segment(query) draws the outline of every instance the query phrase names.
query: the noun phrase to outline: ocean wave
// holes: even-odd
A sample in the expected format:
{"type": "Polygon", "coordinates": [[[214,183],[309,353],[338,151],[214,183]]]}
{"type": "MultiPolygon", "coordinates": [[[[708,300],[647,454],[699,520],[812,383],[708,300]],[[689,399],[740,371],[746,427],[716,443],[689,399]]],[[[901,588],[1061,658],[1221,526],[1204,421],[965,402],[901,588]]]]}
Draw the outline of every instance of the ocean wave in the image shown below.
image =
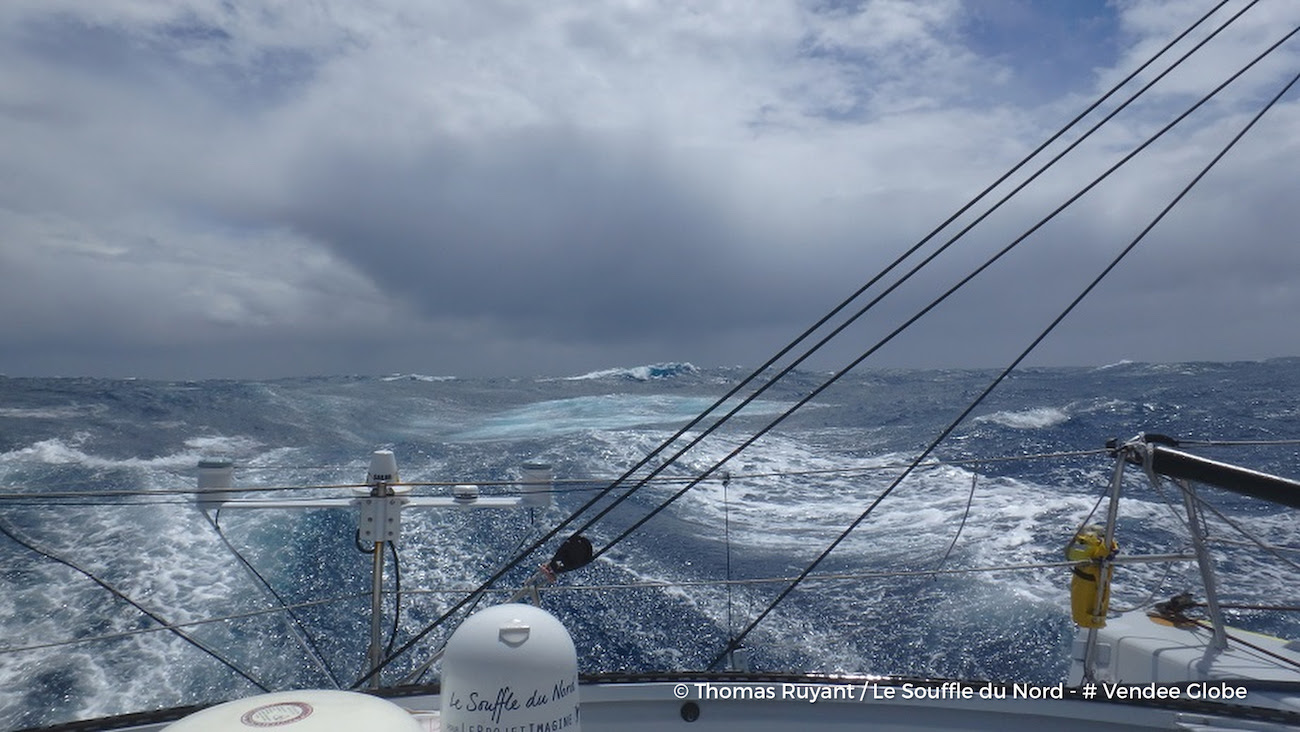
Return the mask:
{"type": "Polygon", "coordinates": [[[13,407],[0,407],[0,418],[23,419],[65,419],[78,418],[105,411],[102,406],[88,406],[72,405],[70,406],[29,408],[13,407]]]}
{"type": "MultiPolygon", "coordinates": [[[[671,429],[710,405],[736,371],[661,364],[560,379],[490,380],[394,375],[384,381],[414,380],[410,389],[369,377],[302,378],[267,384],[9,380],[11,411],[0,453],[0,477],[13,484],[76,485],[79,489],[172,488],[200,457],[235,459],[237,487],[349,483],[365,474],[368,449],[391,447],[407,480],[484,482],[509,478],[523,458],[550,462],[560,480],[617,475],[662,443],[671,429]],[[74,405],[94,405],[95,419],[48,421],[74,405]],[[427,380],[444,380],[436,399],[411,395],[427,380]]],[[[917,470],[853,531],[801,589],[775,609],[749,639],[754,668],[884,672],[1056,682],[1069,652],[1068,568],[882,578],[880,572],[931,571],[961,530],[946,567],[956,570],[1054,561],[1111,476],[1111,462],[1099,456],[1060,463],[962,463],[917,470]]],[[[584,639],[584,669],[699,668],[725,640],[733,611],[752,618],[788,581],[713,585],[710,580],[791,578],[867,508],[951,414],[943,398],[982,385],[980,371],[900,372],[849,375],[829,405],[784,422],[727,463],[728,485],[715,473],[573,578],[584,587],[643,579],[684,583],[670,588],[556,592],[546,599],[584,639]]],[[[1209,436],[1293,436],[1300,432],[1293,395],[1300,372],[1293,362],[1184,369],[1136,364],[1097,376],[1084,369],[1034,370],[946,454],[951,460],[1098,447],[1102,438],[1149,429],[1209,436]]],[[[223,616],[270,605],[199,512],[187,505],[138,505],[113,499],[113,506],[4,507],[6,520],[43,547],[80,563],[173,622],[223,616]]],[[[0,719],[21,727],[242,695],[244,683],[167,632],[151,632],[90,645],[26,651],[0,662],[0,719]]],[[[222,514],[222,526],[234,546],[294,603],[369,588],[368,562],[355,559],[355,510],[325,510],[296,515],[275,511],[222,514]]],[[[409,511],[402,520],[403,586],[472,586],[593,494],[577,484],[557,491],[554,506],[534,512],[409,511]]],[[[0,626],[9,646],[154,627],[85,578],[8,542],[0,542],[0,626]]],[[[251,662],[279,689],[321,685],[281,625],[269,618],[203,626],[197,633],[240,663],[251,662]]],[[[1152,491],[1137,487],[1125,500],[1120,542],[1126,553],[1165,553],[1183,548],[1181,524],[1152,491]]],[[[368,599],[303,611],[304,623],[335,667],[355,669],[365,656],[364,640],[349,631],[364,622],[368,599]]],[[[1295,578],[1249,547],[1224,544],[1234,600],[1263,604],[1288,591],[1295,578]]],[[[1141,565],[1117,570],[1114,604],[1130,604],[1200,582],[1194,568],[1141,565]]],[[[683,482],[648,484],[587,532],[598,547],[681,489],[683,482]]],[[[694,477],[731,453],[753,431],[745,424],[712,434],[663,472],[670,478],[694,477]]],[[[1265,544],[1296,544],[1290,517],[1227,497],[1220,507],[1245,518],[1265,544]]],[[[448,607],[440,595],[411,594],[398,631],[407,638],[448,607]]],[[[818,374],[804,371],[747,409],[776,414],[802,396],[818,374]]],[[[1287,447],[1246,463],[1269,472],[1294,473],[1295,452],[1287,447]]],[[[1249,617],[1261,632],[1297,638],[1295,620],[1249,617]]]]}
{"type": "Polygon", "coordinates": [[[700,370],[691,363],[668,362],[632,367],[614,368],[590,372],[582,375],[566,377],[562,380],[574,381],[616,378],[635,381],[646,381],[667,379],[685,375],[691,375],[698,374],[700,370]]]}
{"type": "Polygon", "coordinates": [[[1001,411],[976,418],[975,423],[984,423],[988,422],[1015,429],[1041,429],[1055,426],[1070,420],[1070,416],[1064,409],[1049,407],[1040,407],[1026,410],[1014,411],[1001,411]]]}
{"type": "Polygon", "coordinates": [[[258,441],[243,436],[212,436],[191,438],[184,443],[187,449],[156,457],[108,458],[82,450],[82,445],[89,435],[85,433],[79,433],[69,438],[50,438],[0,455],[0,462],[32,462],[49,465],[75,465],[98,469],[132,468],[172,469],[193,467],[199,460],[210,457],[246,455],[256,450],[261,445],[258,441]]]}
{"type": "MultiPolygon", "coordinates": [[[[511,409],[487,416],[480,424],[456,435],[456,439],[477,440],[520,439],[555,436],[591,431],[600,432],[687,422],[712,404],[713,400],[706,397],[688,397],[669,395],[604,394],[545,401],[511,409]]],[[[745,406],[740,414],[744,416],[779,414],[787,405],[773,401],[757,400],[745,406]]]]}
{"type": "Polygon", "coordinates": [[[439,376],[416,374],[394,374],[380,378],[380,380],[385,382],[402,381],[438,382],[455,381],[458,377],[452,376],[439,376]]]}

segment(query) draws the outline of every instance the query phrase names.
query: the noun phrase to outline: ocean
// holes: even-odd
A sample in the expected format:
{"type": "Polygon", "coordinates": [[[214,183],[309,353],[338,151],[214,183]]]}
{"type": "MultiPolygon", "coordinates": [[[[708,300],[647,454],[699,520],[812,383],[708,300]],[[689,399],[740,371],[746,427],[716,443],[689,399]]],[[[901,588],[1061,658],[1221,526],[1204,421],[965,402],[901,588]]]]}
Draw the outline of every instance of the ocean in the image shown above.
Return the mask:
{"type": "MultiPolygon", "coordinates": [[[[704,409],[748,372],[738,368],[699,368],[681,363],[605,370],[564,378],[479,379],[417,374],[175,382],[122,379],[0,378],[0,523],[35,550],[0,535],[0,726],[7,730],[254,694],[253,682],[158,624],[170,622],[268,688],[351,686],[365,670],[371,558],[356,548],[356,509],[222,511],[212,523],[192,503],[198,460],[233,460],[236,487],[258,497],[346,496],[365,476],[371,450],[392,449],[405,483],[480,483],[483,495],[510,490],[524,462],[550,463],[558,480],[554,506],[525,511],[406,510],[398,551],[401,594],[385,601],[385,631],[399,647],[480,582],[704,409]],[[232,546],[292,605],[309,643],[302,643],[277,604],[235,558],[232,546]],[[105,587],[151,611],[148,616],[105,587]]],[[[1055,562],[1108,483],[1114,460],[1099,452],[1107,440],[1153,431],[1185,439],[1274,443],[1198,448],[1204,455],[1291,477],[1299,476],[1300,408],[1300,358],[1257,362],[1161,364],[1121,363],[1099,368],[1030,368],[1014,374],[934,452],[938,464],[910,475],[817,571],[745,639],[754,670],[871,673],[1049,683],[1065,679],[1072,635],[1065,567],[935,573],[1055,562]]],[[[995,375],[983,370],[866,370],[851,374],[726,464],[725,471],[700,484],[590,565],[562,576],[542,601],[573,633],[582,672],[701,669],[806,566],[995,375]]],[[[699,474],[824,380],[826,373],[795,372],[662,473],[674,480],[699,474]]],[[[1296,569],[1249,546],[1215,544],[1227,602],[1295,606],[1296,569]]],[[[1125,554],[1185,549],[1179,510],[1130,470],[1118,539],[1125,554]]],[[[1122,568],[1117,573],[1113,607],[1128,607],[1200,588],[1194,566],[1122,568]]],[[[1300,546],[1290,511],[1206,488],[1201,493],[1236,523],[1271,545],[1300,546]]],[[[651,481],[586,533],[598,550],[682,486],[682,482],[651,481]]],[[[1278,611],[1233,610],[1233,624],[1300,639],[1296,618],[1278,611]]],[[[392,681],[424,660],[450,632],[438,628],[391,669],[392,681]]],[[[498,583],[508,593],[550,556],[547,549],[498,583]]],[[[1212,537],[1239,540],[1227,523],[1211,518],[1212,537]]],[[[422,485],[415,494],[447,494],[445,485],[422,485]]]]}

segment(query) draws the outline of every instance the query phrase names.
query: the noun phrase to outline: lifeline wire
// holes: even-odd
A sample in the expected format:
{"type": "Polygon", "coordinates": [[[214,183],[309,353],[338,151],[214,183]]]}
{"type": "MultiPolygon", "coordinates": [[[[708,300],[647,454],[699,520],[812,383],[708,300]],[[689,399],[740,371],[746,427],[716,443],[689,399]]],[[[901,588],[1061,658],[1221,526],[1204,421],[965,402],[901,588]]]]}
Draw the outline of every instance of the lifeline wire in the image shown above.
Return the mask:
{"type": "MultiPolygon", "coordinates": [[[[939,436],[932,441],[916,460],[916,465],[926,457],[1037,347],[1146,236],[1208,173],[1300,79],[1298,73],[1249,121],[1111,262],[1029,345],[939,436]]],[[[901,475],[878,497],[800,574],[798,578],[783,590],[753,622],[716,657],[709,667],[714,667],[729,653],[809,574],[911,473],[910,468],[901,475]]],[[[1298,26],[1218,88],[1216,92],[1300,30],[1298,26]]]]}
{"type": "MultiPolygon", "coordinates": [[[[31,507],[157,505],[191,506],[194,502],[195,489],[173,489],[169,490],[141,489],[136,491],[120,490],[105,492],[93,491],[0,493],[0,500],[11,506],[16,505],[31,507]],[[186,496],[185,500],[109,501],[97,500],[71,501],[67,499],[90,499],[101,496],[121,497],[186,496]]],[[[926,462],[919,468],[924,469],[1002,462],[1015,462],[1038,459],[1056,459],[1064,457],[1082,457],[1105,454],[1107,449],[1092,449],[935,461],[926,462]]],[[[907,464],[900,462],[876,465],[742,473],[731,473],[733,480],[744,480],[760,478],[823,475],[843,475],[904,469],[907,464]]],[[[393,486],[444,487],[471,482],[480,486],[518,486],[518,481],[459,480],[455,481],[415,481],[393,482],[393,486]]],[[[574,486],[569,488],[554,489],[551,493],[575,493],[602,490],[589,484],[595,483],[606,484],[610,477],[555,479],[554,484],[574,486]]],[[[689,483],[694,478],[683,476],[660,476],[653,479],[656,484],[689,483]]],[[[274,490],[315,490],[323,486],[285,486],[274,490]]],[[[1214,444],[1218,446],[1252,445],[1261,443],[1251,442],[1223,441],[1214,444]]],[[[493,495],[525,495],[520,490],[501,491],[493,495]]],[[[1265,444],[1300,444],[1300,440],[1270,442],[1265,444]]],[[[258,492],[266,489],[258,487],[242,490],[246,492],[258,492]]],[[[364,483],[346,487],[363,488],[364,483]]],[[[1189,445],[1202,443],[1182,441],[1189,445]]]]}
{"type": "MultiPolygon", "coordinates": [[[[27,652],[123,638],[132,636],[256,617],[281,612],[282,608],[265,608],[259,610],[153,627],[124,631],[97,636],[75,638],[16,647],[0,647],[0,654],[27,652]]],[[[652,581],[599,585],[571,585],[540,588],[543,593],[559,592],[623,590],[632,589],[660,589],[674,587],[705,587],[735,585],[739,586],[788,582],[792,577],[768,577],[732,580],[652,581]]],[[[856,581],[932,574],[932,570],[902,570],[895,571],[826,574],[810,576],[806,581],[856,581]]],[[[1070,561],[1051,562],[940,570],[946,574],[960,574],[1023,571],[1070,566],[1070,561]]],[[[370,593],[364,592],[293,604],[288,607],[300,608],[368,598],[370,593]]],[[[471,592],[472,588],[405,590],[408,595],[454,594],[471,592]]],[[[1226,608],[1249,607],[1259,610],[1262,606],[1224,606],[1226,608]]],[[[505,589],[490,591],[503,594],[512,591],[505,589]]],[[[1269,606],[1262,609],[1289,609],[1285,607],[1269,606]]]]}

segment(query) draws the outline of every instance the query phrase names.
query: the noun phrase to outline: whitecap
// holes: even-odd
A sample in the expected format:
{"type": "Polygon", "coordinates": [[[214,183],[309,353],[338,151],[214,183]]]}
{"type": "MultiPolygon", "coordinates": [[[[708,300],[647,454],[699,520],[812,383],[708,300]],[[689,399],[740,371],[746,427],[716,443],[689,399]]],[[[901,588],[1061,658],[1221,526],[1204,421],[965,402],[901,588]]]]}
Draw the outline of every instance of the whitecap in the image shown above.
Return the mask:
{"type": "Polygon", "coordinates": [[[83,417],[90,414],[103,411],[102,407],[72,405],[68,406],[35,408],[26,408],[14,407],[0,408],[0,418],[27,419],[66,419],[83,417]]]}
{"type": "MultiPolygon", "coordinates": [[[[592,431],[613,431],[658,425],[685,423],[713,404],[711,398],[655,395],[605,394],[544,401],[511,409],[486,417],[480,425],[457,435],[455,439],[474,440],[522,439],[562,435],[592,431]]],[[[745,416],[779,414],[788,406],[779,402],[754,400],[739,413],[745,416]]]]}
{"type": "Polygon", "coordinates": [[[665,362],[634,367],[614,368],[590,372],[582,375],[567,377],[563,379],[571,381],[616,378],[637,381],[645,381],[665,379],[679,376],[699,373],[699,369],[691,363],[665,362]]]}
{"type": "Polygon", "coordinates": [[[1062,409],[1050,407],[1041,407],[1018,411],[1001,411],[976,418],[975,423],[989,422],[1014,429],[1040,429],[1055,426],[1064,422],[1070,418],[1069,414],[1062,409]]]}
{"type": "Polygon", "coordinates": [[[459,378],[454,376],[440,376],[417,374],[402,374],[398,373],[383,377],[379,380],[386,382],[401,381],[415,381],[431,383],[453,381],[459,378]]]}
{"type": "Polygon", "coordinates": [[[88,436],[79,433],[68,440],[61,438],[53,438],[36,442],[26,447],[4,453],[0,458],[6,461],[28,461],[50,465],[76,465],[99,469],[171,469],[192,467],[200,460],[208,457],[242,455],[253,451],[261,444],[251,438],[239,436],[211,436],[191,438],[184,443],[187,449],[165,455],[150,457],[108,458],[85,451],[79,444],[88,436]]]}

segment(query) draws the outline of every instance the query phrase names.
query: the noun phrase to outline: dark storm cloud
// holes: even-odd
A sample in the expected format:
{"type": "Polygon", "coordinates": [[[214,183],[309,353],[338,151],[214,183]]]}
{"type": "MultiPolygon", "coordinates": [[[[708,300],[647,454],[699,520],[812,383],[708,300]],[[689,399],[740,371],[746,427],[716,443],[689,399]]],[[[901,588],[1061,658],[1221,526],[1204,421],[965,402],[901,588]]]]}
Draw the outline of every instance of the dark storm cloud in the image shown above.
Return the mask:
{"type": "Polygon", "coordinates": [[[295,229],[325,244],[390,292],[400,295],[431,317],[479,319],[505,331],[591,341],[699,335],[723,327],[746,327],[784,311],[793,293],[767,290],[757,296],[752,241],[743,241],[713,204],[715,195],[692,187],[655,161],[654,143],[633,140],[599,142],[565,130],[538,130],[507,137],[431,146],[403,160],[379,159],[361,154],[317,162],[305,171],[297,206],[285,214],[295,229]]]}

